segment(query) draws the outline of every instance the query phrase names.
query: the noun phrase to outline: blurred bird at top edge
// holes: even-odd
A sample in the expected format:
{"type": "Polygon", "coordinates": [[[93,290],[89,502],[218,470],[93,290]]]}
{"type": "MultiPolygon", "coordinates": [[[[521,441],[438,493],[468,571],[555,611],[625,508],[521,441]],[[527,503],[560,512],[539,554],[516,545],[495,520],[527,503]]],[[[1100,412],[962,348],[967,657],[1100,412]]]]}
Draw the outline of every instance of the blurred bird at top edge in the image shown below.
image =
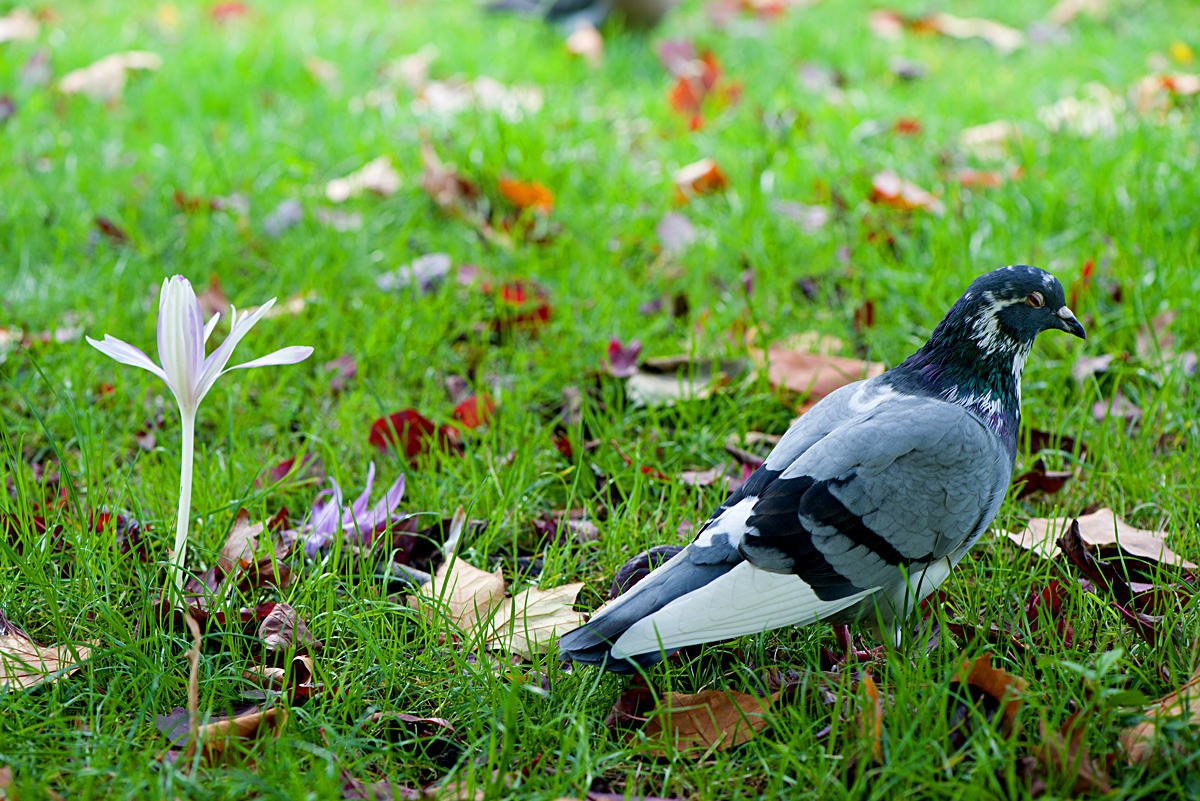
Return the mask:
{"type": "Polygon", "coordinates": [[[496,0],[487,6],[488,11],[512,12],[542,17],[546,20],[570,32],[582,25],[602,26],[610,17],[619,18],[630,28],[653,28],[677,4],[679,0],[496,0]]]}

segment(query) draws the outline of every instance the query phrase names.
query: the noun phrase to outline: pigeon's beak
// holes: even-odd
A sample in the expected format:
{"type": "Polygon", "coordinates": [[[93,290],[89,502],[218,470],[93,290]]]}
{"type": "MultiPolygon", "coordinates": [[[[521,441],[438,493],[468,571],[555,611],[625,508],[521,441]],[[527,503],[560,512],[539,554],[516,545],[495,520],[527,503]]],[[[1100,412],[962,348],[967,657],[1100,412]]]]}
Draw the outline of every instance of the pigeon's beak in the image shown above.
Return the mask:
{"type": "Polygon", "coordinates": [[[1055,314],[1060,322],[1060,327],[1064,330],[1082,339],[1086,339],[1086,332],[1073,313],[1068,307],[1064,305],[1055,314]]]}

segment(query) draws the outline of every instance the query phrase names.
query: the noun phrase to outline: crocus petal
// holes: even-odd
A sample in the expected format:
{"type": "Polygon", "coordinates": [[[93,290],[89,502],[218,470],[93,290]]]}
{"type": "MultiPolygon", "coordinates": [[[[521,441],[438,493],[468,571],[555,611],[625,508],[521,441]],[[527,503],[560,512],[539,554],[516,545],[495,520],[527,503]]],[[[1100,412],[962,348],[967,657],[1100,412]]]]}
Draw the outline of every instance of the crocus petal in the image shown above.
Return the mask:
{"type": "Polygon", "coordinates": [[[141,350],[118,339],[106,334],[103,341],[99,342],[85,336],[86,341],[98,350],[118,362],[150,371],[166,381],[167,377],[163,370],[157,365],[141,350]]]}
{"type": "Polygon", "coordinates": [[[318,508],[314,504],[314,510],[307,527],[319,533],[326,534],[331,534],[338,529],[338,525],[342,514],[342,497],[340,488],[331,476],[330,481],[333,487],[332,491],[326,490],[321,493],[331,492],[333,496],[331,500],[318,508]]]}
{"type": "Polygon", "coordinates": [[[375,473],[375,467],[372,460],[369,465],[365,488],[360,495],[345,512],[341,521],[344,530],[359,530],[364,524],[363,516],[366,512],[372,490],[375,473]]]}
{"type": "Polygon", "coordinates": [[[203,367],[194,386],[198,399],[203,398],[224,370],[238,343],[274,304],[275,297],[264,304],[253,314],[239,320],[235,308],[231,308],[231,332],[218,348],[204,360],[203,367]]]}
{"type": "Polygon", "coordinates": [[[405,486],[405,477],[403,473],[399,477],[387,491],[385,495],[372,509],[368,515],[366,522],[370,525],[372,530],[390,521],[393,510],[397,509],[403,497],[405,486]]]}
{"type": "Polygon", "coordinates": [[[237,369],[244,369],[270,365],[285,365],[294,364],[302,361],[312,354],[314,349],[309,346],[289,346],[267,355],[251,361],[225,369],[221,374],[237,369]]]}
{"type": "Polygon", "coordinates": [[[215,328],[221,316],[220,312],[216,312],[209,320],[204,329],[204,341],[206,344],[215,328]]]}
{"type": "Polygon", "coordinates": [[[199,303],[189,282],[181,276],[177,275],[164,281],[160,297],[158,333],[159,355],[168,385],[171,387],[182,410],[194,413],[203,395],[196,392],[197,380],[204,362],[204,327],[199,303]]]}

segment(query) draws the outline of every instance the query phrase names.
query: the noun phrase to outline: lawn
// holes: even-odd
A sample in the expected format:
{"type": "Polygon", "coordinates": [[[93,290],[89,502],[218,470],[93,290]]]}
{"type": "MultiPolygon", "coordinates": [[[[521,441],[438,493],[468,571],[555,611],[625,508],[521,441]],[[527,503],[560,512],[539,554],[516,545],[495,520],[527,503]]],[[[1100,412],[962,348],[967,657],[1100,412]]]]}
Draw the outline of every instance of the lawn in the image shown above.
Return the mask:
{"type": "MultiPolygon", "coordinates": [[[[1155,754],[1133,765],[1119,739],[1152,701],[1183,686],[1198,666],[1200,630],[1192,572],[1111,547],[1095,551],[1113,570],[1028,553],[1004,536],[1039,518],[1074,518],[1104,507],[1199,562],[1200,134],[1200,6],[1101,0],[1063,23],[1049,21],[1050,2],[962,2],[945,11],[995,20],[1025,35],[1016,45],[938,34],[927,4],[840,3],[709,6],[689,0],[650,34],[604,27],[602,66],[568,52],[562,33],[533,20],[487,15],[470,2],[33,2],[27,15],[0,1],[13,40],[0,42],[0,549],[0,655],[21,629],[40,645],[88,648],[76,666],[0,692],[0,797],[344,798],[437,796],[447,798],[941,798],[1073,796],[1110,785],[1120,798],[1200,798],[1200,743],[1185,721],[1160,722],[1155,754]],[[575,608],[595,610],[625,561],[653,545],[682,543],[724,496],[723,481],[691,473],[741,469],[725,446],[753,433],[781,435],[808,398],[806,376],[783,380],[761,360],[804,350],[895,365],[916,349],[975,276],[1006,264],[1037,264],[1058,276],[1089,338],[1043,335],[1026,368],[1017,468],[1043,490],[1013,488],[992,527],[897,647],[854,663],[828,626],[772,632],[684,652],[638,681],[486,646],[478,630],[459,631],[436,604],[414,604],[404,568],[434,572],[458,507],[466,515],[455,563],[501,572],[511,594],[583,582],[575,608]],[[82,339],[110,334],[157,356],[158,288],[173,274],[189,278],[210,310],[278,303],[242,342],[233,365],[294,344],[315,349],[303,363],[235,372],[221,379],[198,410],[188,569],[210,581],[239,509],[280,537],[300,527],[330,478],[355,499],[373,462],[376,499],[403,474],[402,522],[389,534],[239,566],[201,610],[197,705],[204,722],[269,704],[262,729],[194,754],[161,729],[187,724],[190,632],[162,595],[180,495],[181,417],[161,379],[106,358],[82,339]],[[772,695],[764,729],[744,744],[677,751],[652,700],[711,690],[728,699],[772,695]],[[67,73],[128,50],[152,53],[119,84],[72,92],[67,73]],[[285,601],[308,627],[265,642],[260,618],[285,601]],[[611,340],[643,344],[636,378],[612,376],[611,340]],[[961,670],[986,655],[1018,691],[1007,697],[961,670]],[[408,408],[449,431],[418,437],[420,424],[372,424],[408,408]],[[679,189],[677,171],[705,158],[721,172],[679,189]],[[394,171],[337,183],[382,156],[394,171]],[[641,402],[646,384],[682,397],[641,402]],[[618,699],[634,719],[605,724],[618,699]]],[[[859,651],[882,642],[865,627],[853,630],[859,651]]]]}

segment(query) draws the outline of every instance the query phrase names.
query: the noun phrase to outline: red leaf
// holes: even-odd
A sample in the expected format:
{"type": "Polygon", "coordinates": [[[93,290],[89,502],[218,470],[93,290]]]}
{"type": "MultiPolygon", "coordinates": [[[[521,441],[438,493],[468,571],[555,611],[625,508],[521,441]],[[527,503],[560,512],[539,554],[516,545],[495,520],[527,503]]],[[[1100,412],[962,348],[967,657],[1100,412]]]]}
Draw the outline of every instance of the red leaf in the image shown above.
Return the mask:
{"type": "Polygon", "coordinates": [[[97,216],[93,219],[95,224],[102,234],[117,244],[127,244],[129,241],[129,236],[123,229],[108,219],[102,216],[97,216]]]}
{"type": "Polygon", "coordinates": [[[637,370],[637,366],[642,346],[637,339],[632,340],[626,345],[622,345],[619,339],[613,338],[610,342],[607,349],[607,369],[610,374],[619,378],[625,378],[633,375],[637,370]]]}
{"type": "Polygon", "coordinates": [[[406,460],[412,462],[419,455],[427,452],[437,429],[432,422],[413,409],[406,409],[375,421],[370,428],[369,443],[384,452],[390,448],[396,449],[406,460]]]}
{"type": "Polygon", "coordinates": [[[475,394],[467,398],[458,404],[451,415],[465,427],[472,430],[489,421],[495,409],[495,404],[487,394],[475,394]]]}
{"type": "Polygon", "coordinates": [[[247,4],[238,0],[223,0],[212,5],[209,12],[211,18],[218,22],[223,22],[240,17],[246,16],[249,10],[247,4]]]}

